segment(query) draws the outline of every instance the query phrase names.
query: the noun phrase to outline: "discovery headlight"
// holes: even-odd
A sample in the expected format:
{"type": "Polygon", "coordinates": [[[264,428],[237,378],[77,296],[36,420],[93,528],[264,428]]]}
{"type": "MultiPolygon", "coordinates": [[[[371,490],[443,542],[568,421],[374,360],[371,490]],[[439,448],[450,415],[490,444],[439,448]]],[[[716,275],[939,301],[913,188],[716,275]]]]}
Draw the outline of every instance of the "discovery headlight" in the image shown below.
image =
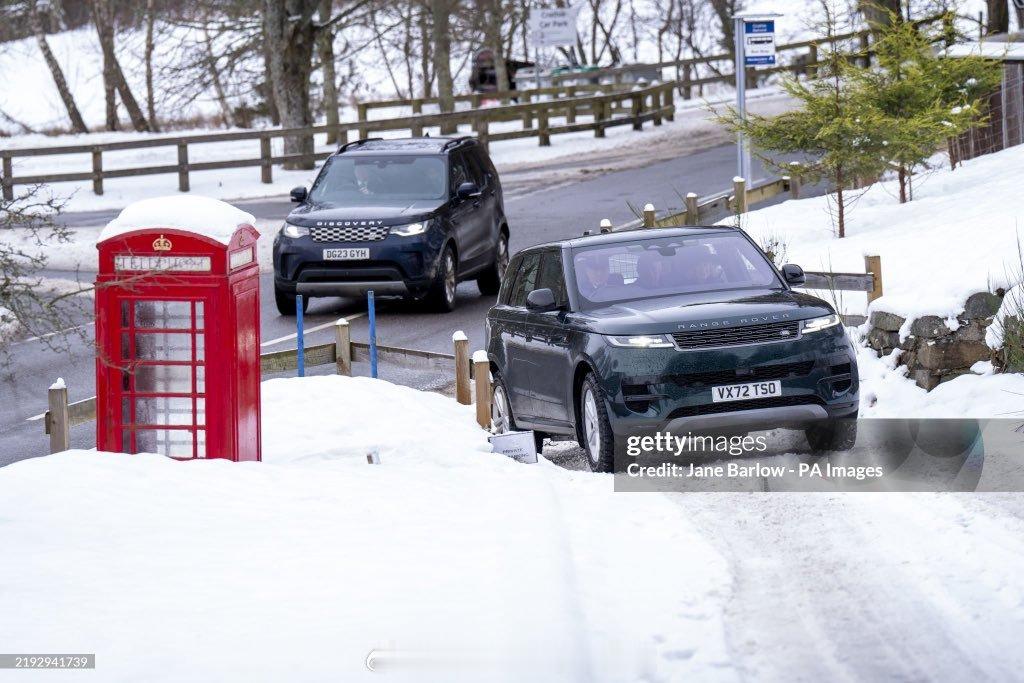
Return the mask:
{"type": "Polygon", "coordinates": [[[394,235],[401,236],[415,236],[426,232],[430,225],[428,220],[427,220],[404,225],[394,226],[390,228],[389,232],[394,235]]]}
{"type": "Polygon", "coordinates": [[[843,322],[838,314],[831,314],[831,315],[810,319],[803,321],[803,325],[802,330],[804,334],[822,330],[839,325],[843,322]]]}
{"type": "Polygon", "coordinates": [[[293,238],[298,238],[306,236],[310,234],[309,228],[292,224],[285,222],[280,232],[286,237],[293,238]]]}
{"type": "Polygon", "coordinates": [[[616,336],[608,335],[605,337],[610,345],[623,348],[673,348],[675,344],[665,335],[634,335],[616,336]]]}

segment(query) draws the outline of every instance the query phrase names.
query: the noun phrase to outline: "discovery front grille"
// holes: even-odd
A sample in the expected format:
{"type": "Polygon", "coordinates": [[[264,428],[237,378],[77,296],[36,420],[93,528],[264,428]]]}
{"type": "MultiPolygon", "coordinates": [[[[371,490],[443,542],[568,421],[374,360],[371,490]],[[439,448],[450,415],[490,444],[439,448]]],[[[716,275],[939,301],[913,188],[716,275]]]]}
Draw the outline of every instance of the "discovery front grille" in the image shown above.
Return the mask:
{"type": "Polygon", "coordinates": [[[732,327],[718,328],[675,333],[672,336],[678,348],[683,349],[690,349],[729,346],[789,340],[797,338],[799,334],[799,321],[787,321],[732,327]]]}
{"type": "Polygon", "coordinates": [[[387,236],[390,229],[386,226],[351,226],[339,227],[335,226],[327,227],[310,227],[310,235],[315,242],[355,242],[384,240],[387,236]]]}

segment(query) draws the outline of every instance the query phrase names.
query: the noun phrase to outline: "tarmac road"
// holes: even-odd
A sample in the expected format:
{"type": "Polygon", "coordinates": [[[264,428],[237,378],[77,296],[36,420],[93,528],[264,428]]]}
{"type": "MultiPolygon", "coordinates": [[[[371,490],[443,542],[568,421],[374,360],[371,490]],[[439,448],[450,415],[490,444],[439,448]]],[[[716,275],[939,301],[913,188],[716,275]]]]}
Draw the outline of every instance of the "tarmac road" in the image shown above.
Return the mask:
{"type": "MultiPolygon", "coordinates": [[[[580,235],[585,230],[595,229],[604,217],[619,225],[634,218],[629,206],[653,202],[658,208],[679,207],[687,191],[704,196],[728,188],[735,169],[735,148],[707,135],[691,144],[711,143],[710,147],[680,154],[680,148],[647,155],[645,166],[635,156],[623,157],[621,152],[550,165],[521,168],[502,175],[513,252],[544,241],[580,235]]],[[[48,452],[48,443],[41,420],[28,420],[46,410],[46,387],[59,376],[66,380],[72,402],[95,394],[91,320],[87,310],[71,324],[83,325],[62,353],[49,350],[45,340],[20,341],[12,347],[7,368],[0,371],[0,466],[48,452]]],[[[378,304],[378,340],[380,344],[450,352],[452,331],[463,330],[469,336],[472,350],[483,345],[483,319],[494,298],[482,296],[473,281],[459,285],[457,310],[449,314],[422,313],[414,305],[381,299],[378,304]]],[[[350,317],[353,340],[365,341],[368,335],[364,301],[332,298],[313,300],[305,319],[306,344],[323,343],[333,338],[332,324],[338,317],[350,317]]],[[[264,352],[295,347],[295,319],[279,316],[273,303],[272,274],[262,274],[262,312],[261,335],[264,352]]],[[[286,198],[234,202],[261,220],[282,221],[292,206],[286,198]]],[[[63,215],[65,223],[76,226],[103,225],[117,214],[115,210],[63,215]]],[[[389,374],[391,379],[423,388],[437,387],[439,379],[428,374],[408,371],[389,374]]],[[[72,446],[86,448],[94,446],[94,428],[91,423],[72,428],[72,446]]],[[[73,273],[50,272],[46,276],[75,279],[73,273]]],[[[763,176],[763,169],[757,168],[755,178],[763,176]]]]}

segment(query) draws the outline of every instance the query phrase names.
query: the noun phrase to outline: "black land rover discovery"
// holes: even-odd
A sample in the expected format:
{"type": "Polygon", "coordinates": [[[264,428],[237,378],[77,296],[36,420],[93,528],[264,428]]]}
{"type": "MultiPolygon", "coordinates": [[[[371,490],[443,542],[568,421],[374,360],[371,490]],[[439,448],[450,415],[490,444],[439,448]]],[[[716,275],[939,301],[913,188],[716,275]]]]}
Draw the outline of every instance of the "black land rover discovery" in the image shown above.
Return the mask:
{"type": "Polygon", "coordinates": [[[594,471],[611,471],[614,456],[628,439],[663,431],[674,433],[742,433],[773,428],[803,428],[813,450],[847,450],[855,444],[859,381],[855,351],[834,308],[823,300],[793,290],[805,277],[799,266],[787,265],[778,270],[742,230],[721,226],[618,232],[534,246],[513,257],[507,278],[486,323],[487,349],[494,379],[492,414],[497,430],[532,429],[536,434],[575,437],[585,449],[594,471]]]}
{"type": "Polygon", "coordinates": [[[281,315],[295,315],[297,294],[302,294],[304,308],[312,296],[360,296],[373,289],[376,295],[407,297],[426,301],[437,310],[448,311],[454,308],[456,285],[461,280],[475,278],[482,293],[497,294],[508,262],[508,229],[499,177],[485,150],[472,137],[398,139],[368,139],[344,145],[326,161],[311,188],[296,187],[290,195],[297,204],[274,241],[273,254],[276,303],[281,315]]]}

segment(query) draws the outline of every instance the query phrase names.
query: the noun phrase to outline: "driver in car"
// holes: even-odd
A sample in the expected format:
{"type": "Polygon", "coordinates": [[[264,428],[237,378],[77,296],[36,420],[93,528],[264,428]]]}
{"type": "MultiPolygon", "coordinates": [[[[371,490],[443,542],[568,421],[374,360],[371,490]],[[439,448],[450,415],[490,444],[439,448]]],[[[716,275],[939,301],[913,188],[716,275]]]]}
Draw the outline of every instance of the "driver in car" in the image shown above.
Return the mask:
{"type": "Polygon", "coordinates": [[[582,276],[579,280],[578,287],[581,294],[589,299],[593,299],[596,292],[612,283],[612,276],[607,255],[599,252],[583,254],[582,261],[582,276]]]}

